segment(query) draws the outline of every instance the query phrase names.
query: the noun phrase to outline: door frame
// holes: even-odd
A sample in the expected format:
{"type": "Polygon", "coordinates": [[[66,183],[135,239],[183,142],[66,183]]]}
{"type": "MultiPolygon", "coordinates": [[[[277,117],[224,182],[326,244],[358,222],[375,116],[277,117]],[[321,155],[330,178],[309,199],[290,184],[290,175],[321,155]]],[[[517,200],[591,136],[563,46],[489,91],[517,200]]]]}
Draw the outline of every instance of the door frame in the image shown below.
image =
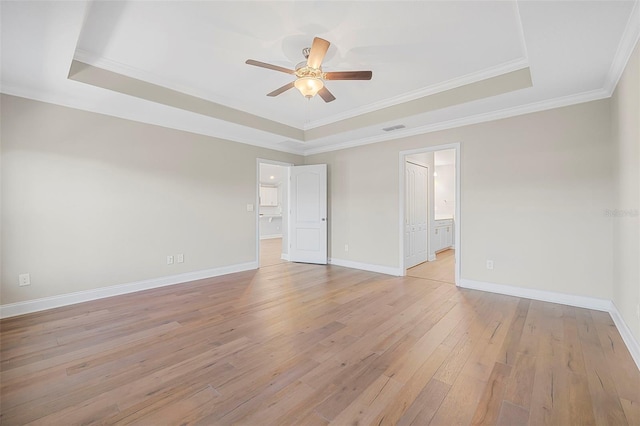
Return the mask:
{"type": "MultiPolygon", "coordinates": [[[[455,149],[455,176],[456,180],[455,187],[455,221],[454,225],[455,233],[455,285],[458,286],[460,281],[461,261],[461,224],[462,222],[460,197],[461,179],[461,166],[460,162],[461,152],[461,143],[457,142],[455,143],[432,146],[409,150],[399,151],[399,216],[398,224],[399,246],[399,263],[401,276],[405,276],[406,272],[404,246],[405,191],[405,165],[406,157],[410,155],[451,149],[455,149]]],[[[432,218],[430,218],[427,237],[427,247],[431,248],[431,226],[432,218]]]]}
{"type": "MultiPolygon", "coordinates": [[[[256,229],[255,234],[256,241],[255,250],[256,262],[259,269],[260,265],[260,200],[259,202],[260,194],[260,164],[267,164],[276,165],[289,168],[295,164],[261,158],[256,158],[256,192],[254,208],[256,229]]],[[[288,218],[289,201],[287,198],[287,205],[282,208],[287,210],[287,220],[288,218]]],[[[286,260],[288,260],[288,253],[286,260]]]]}

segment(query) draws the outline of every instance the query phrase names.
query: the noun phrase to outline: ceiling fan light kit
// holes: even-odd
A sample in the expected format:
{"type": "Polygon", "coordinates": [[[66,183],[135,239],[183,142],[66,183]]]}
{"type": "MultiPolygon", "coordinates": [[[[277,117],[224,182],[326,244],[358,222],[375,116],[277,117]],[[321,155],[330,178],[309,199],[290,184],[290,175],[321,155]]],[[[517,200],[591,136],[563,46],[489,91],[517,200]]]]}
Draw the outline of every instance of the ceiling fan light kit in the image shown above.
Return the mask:
{"type": "Polygon", "coordinates": [[[324,85],[324,80],[370,80],[372,77],[372,71],[348,71],[324,73],[321,67],[322,61],[329,47],[330,43],[322,38],[315,37],[311,48],[303,48],[303,54],[307,61],[297,64],[294,70],[262,62],[249,59],[245,63],[251,65],[295,75],[297,80],[269,93],[267,96],[273,97],[278,95],[293,87],[299,90],[302,95],[309,100],[317,94],[327,103],[336,99],[324,85]]]}
{"type": "Polygon", "coordinates": [[[303,96],[309,99],[316,95],[324,86],[323,80],[313,77],[300,77],[295,81],[294,85],[300,92],[303,96]]]}

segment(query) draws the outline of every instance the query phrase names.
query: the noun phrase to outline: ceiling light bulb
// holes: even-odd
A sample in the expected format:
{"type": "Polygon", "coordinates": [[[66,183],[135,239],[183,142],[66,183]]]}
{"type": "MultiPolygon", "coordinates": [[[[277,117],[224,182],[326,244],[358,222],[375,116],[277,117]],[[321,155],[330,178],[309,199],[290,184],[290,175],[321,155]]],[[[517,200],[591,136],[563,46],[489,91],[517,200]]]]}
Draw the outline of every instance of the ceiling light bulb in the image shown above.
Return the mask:
{"type": "Polygon", "coordinates": [[[324,86],[323,82],[319,79],[314,77],[301,77],[295,81],[294,85],[301,93],[301,94],[307,98],[311,98],[317,94],[324,86]]]}
{"type": "Polygon", "coordinates": [[[270,176],[271,181],[272,180],[275,179],[275,176],[270,176]]]}

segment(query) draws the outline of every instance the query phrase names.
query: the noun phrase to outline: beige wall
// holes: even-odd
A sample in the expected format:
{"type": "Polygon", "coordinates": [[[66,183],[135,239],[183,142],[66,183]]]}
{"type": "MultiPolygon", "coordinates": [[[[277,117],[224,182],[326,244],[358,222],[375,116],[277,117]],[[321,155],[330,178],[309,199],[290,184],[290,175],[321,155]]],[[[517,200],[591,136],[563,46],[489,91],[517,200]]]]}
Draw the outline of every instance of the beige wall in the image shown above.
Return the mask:
{"type": "Polygon", "coordinates": [[[461,142],[461,277],[467,279],[607,299],[612,298],[612,222],[604,213],[612,201],[612,165],[609,100],[603,100],[476,125],[306,157],[306,164],[325,163],[329,164],[330,218],[330,257],[351,261],[391,267],[399,267],[398,203],[400,151],[461,142]],[[495,261],[495,269],[489,272],[484,265],[487,259],[495,261]],[[345,243],[349,243],[349,252],[344,251],[345,243]]]}
{"type": "Polygon", "coordinates": [[[612,109],[612,135],[615,146],[614,157],[614,180],[616,188],[616,198],[610,208],[613,212],[613,260],[614,264],[613,291],[613,301],[637,340],[640,341],[640,320],[636,311],[640,308],[640,236],[639,218],[640,204],[640,45],[637,44],[611,100],[612,109]]]}
{"type": "MultiPolygon", "coordinates": [[[[256,157],[301,164],[302,157],[4,95],[2,99],[2,304],[16,302],[182,273],[255,261],[255,215],[246,211],[246,203],[255,203],[256,157]],[[166,254],[185,253],[185,264],[166,265],[166,254]],[[32,286],[18,288],[17,275],[31,272],[32,286]]],[[[614,258],[614,237],[618,243],[628,233],[636,237],[624,240],[632,249],[619,254],[637,254],[637,231],[604,213],[613,206],[627,207],[626,200],[637,208],[638,186],[637,99],[619,93],[633,93],[633,79],[627,76],[638,68],[637,49],[610,107],[609,99],[476,125],[307,157],[304,162],[329,164],[330,258],[398,268],[398,229],[399,151],[461,142],[462,278],[615,300],[629,324],[634,324],[632,295],[638,288],[637,262],[623,256],[614,258]],[[615,160],[611,142],[612,130],[617,139],[620,153],[615,160]],[[617,171],[618,199],[614,194],[614,163],[617,171]],[[493,272],[485,269],[487,258],[496,262],[493,272]],[[617,124],[611,129],[611,116],[617,124]]]]}
{"type": "Polygon", "coordinates": [[[24,99],[3,95],[1,100],[2,124],[2,264],[1,303],[5,304],[183,273],[255,261],[256,213],[246,211],[246,205],[256,201],[256,157],[300,164],[302,157],[241,144],[24,99]],[[166,256],[185,253],[185,264],[166,265],[166,256]],[[19,273],[30,273],[32,285],[24,287],[17,286],[19,273]]]}

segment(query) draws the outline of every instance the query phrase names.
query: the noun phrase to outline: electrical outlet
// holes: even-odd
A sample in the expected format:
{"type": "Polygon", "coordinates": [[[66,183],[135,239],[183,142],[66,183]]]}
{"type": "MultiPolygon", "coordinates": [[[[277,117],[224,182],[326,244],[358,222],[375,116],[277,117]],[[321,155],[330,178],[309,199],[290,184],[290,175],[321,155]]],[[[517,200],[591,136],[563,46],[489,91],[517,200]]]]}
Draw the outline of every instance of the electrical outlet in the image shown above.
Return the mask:
{"type": "Polygon", "coordinates": [[[26,273],[24,274],[19,274],[19,286],[27,286],[31,284],[30,281],[30,274],[26,273]]]}
{"type": "Polygon", "coordinates": [[[177,263],[184,263],[184,253],[183,255],[182,253],[177,255],[177,263]]]}
{"type": "Polygon", "coordinates": [[[170,255],[168,255],[167,258],[167,265],[170,265],[174,263],[174,256],[170,255]]]}
{"type": "Polygon", "coordinates": [[[636,307],[636,313],[639,320],[640,320],[640,303],[638,303],[636,307]]]}
{"type": "Polygon", "coordinates": [[[345,252],[348,252],[349,251],[349,247],[348,244],[345,244],[344,249],[345,252]]]}
{"type": "Polygon", "coordinates": [[[494,268],[494,261],[492,260],[487,260],[486,263],[486,268],[489,270],[493,270],[494,268]]]}

